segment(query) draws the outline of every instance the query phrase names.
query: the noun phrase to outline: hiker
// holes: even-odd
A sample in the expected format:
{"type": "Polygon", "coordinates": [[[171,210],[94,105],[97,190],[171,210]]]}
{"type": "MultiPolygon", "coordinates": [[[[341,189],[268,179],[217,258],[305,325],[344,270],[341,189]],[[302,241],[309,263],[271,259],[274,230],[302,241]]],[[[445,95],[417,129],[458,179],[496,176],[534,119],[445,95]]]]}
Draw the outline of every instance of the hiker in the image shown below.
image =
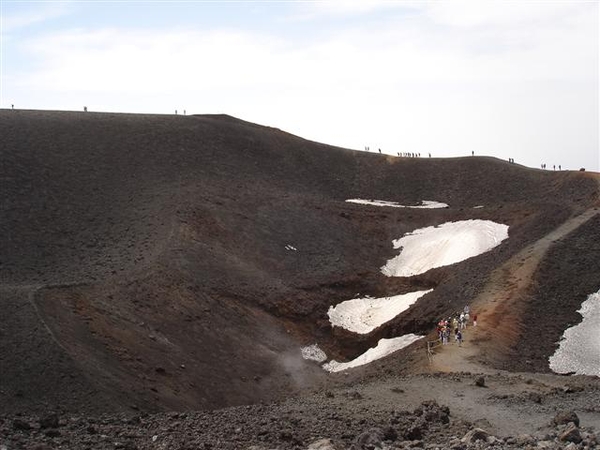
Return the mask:
{"type": "Polygon", "coordinates": [[[14,104],[11,104],[11,109],[14,110],[14,104]]]}
{"type": "Polygon", "coordinates": [[[84,112],[87,112],[87,106],[84,106],[83,110],[84,108],[84,112]]]}
{"type": "Polygon", "coordinates": [[[473,316],[473,326],[476,327],[477,325],[477,314],[474,313],[473,316]]]}
{"type": "Polygon", "coordinates": [[[382,153],[380,148],[378,149],[380,154],[382,153]]]}
{"type": "Polygon", "coordinates": [[[462,333],[459,329],[458,332],[456,336],[457,340],[459,344],[459,346],[462,346],[463,338],[462,333]]]}
{"type": "Polygon", "coordinates": [[[474,156],[474,151],[472,151],[472,156],[474,156]]]}

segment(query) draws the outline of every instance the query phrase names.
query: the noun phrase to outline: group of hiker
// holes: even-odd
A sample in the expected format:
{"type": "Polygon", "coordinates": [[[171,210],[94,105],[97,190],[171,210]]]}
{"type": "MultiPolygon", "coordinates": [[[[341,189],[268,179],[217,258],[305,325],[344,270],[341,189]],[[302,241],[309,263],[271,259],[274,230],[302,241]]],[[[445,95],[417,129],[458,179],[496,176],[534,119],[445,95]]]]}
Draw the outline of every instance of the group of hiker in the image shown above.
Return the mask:
{"type": "Polygon", "coordinates": [[[456,313],[452,316],[440,320],[437,325],[437,329],[439,341],[444,345],[451,343],[451,336],[454,335],[454,342],[461,346],[464,340],[463,333],[463,329],[464,331],[471,322],[473,326],[477,326],[477,314],[471,312],[468,305],[464,307],[462,312],[456,313]]]}
{"type": "MultiPolygon", "coordinates": [[[[541,168],[544,169],[546,169],[547,168],[545,163],[543,163],[542,165],[541,163],[541,168]]],[[[559,164],[558,166],[558,170],[561,171],[562,169],[562,165],[559,164]]],[[[553,165],[553,170],[556,171],[556,165],[553,165]]]]}

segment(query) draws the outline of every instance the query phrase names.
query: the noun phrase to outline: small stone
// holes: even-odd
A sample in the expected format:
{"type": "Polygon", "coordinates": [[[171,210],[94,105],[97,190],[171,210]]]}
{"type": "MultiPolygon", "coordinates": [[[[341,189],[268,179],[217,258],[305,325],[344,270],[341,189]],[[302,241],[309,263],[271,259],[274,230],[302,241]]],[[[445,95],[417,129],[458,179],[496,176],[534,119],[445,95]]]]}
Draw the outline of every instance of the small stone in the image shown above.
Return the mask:
{"type": "Polygon", "coordinates": [[[294,436],[291,430],[284,430],[279,433],[279,439],[281,440],[288,441],[292,441],[294,436]]]}
{"type": "Polygon", "coordinates": [[[27,422],[21,419],[18,419],[18,418],[13,420],[13,429],[18,430],[24,431],[28,431],[32,429],[31,425],[27,422]]]}
{"type": "Polygon", "coordinates": [[[486,441],[490,435],[488,432],[480,428],[474,428],[467,433],[461,440],[461,442],[469,444],[474,443],[477,441],[486,441]]]}
{"type": "Polygon", "coordinates": [[[398,433],[397,432],[394,428],[390,426],[387,426],[382,429],[384,435],[383,437],[385,441],[396,441],[398,437],[398,433]]]}
{"type": "Polygon", "coordinates": [[[482,375],[475,380],[475,385],[478,387],[485,387],[485,379],[482,375]]]}
{"type": "Polygon", "coordinates": [[[356,438],[355,443],[359,445],[360,448],[369,446],[380,447],[382,442],[385,438],[385,434],[383,430],[379,428],[374,428],[362,433],[356,438]]]}
{"type": "Polygon", "coordinates": [[[351,391],[346,394],[348,398],[349,398],[353,400],[359,400],[363,398],[363,397],[359,392],[355,391],[351,391]]]}
{"type": "Polygon", "coordinates": [[[538,393],[533,392],[529,394],[529,399],[535,403],[540,404],[542,403],[542,398],[540,394],[538,393]]]}
{"type": "Polygon", "coordinates": [[[496,437],[492,435],[490,435],[486,438],[486,442],[491,445],[498,444],[496,443],[501,443],[502,441],[496,437]]]}
{"type": "Polygon", "coordinates": [[[579,430],[574,423],[570,423],[564,431],[559,435],[559,440],[563,442],[570,442],[578,444],[582,441],[582,438],[579,430]]]}
{"type": "Polygon", "coordinates": [[[50,438],[58,437],[61,435],[60,431],[57,429],[53,428],[49,428],[43,433],[48,437],[52,437],[50,438]]]}
{"type": "Polygon", "coordinates": [[[41,418],[39,421],[40,428],[44,429],[47,428],[58,428],[59,426],[59,418],[58,414],[50,414],[41,418]]]}
{"type": "Polygon", "coordinates": [[[522,434],[522,435],[517,436],[515,442],[518,446],[523,447],[533,444],[535,442],[534,438],[530,435],[526,434],[522,434]]]}
{"type": "Polygon", "coordinates": [[[415,424],[406,430],[403,434],[403,438],[406,440],[420,440],[423,438],[423,434],[421,429],[419,425],[415,424]]]}
{"type": "Polygon", "coordinates": [[[316,441],[315,441],[308,446],[307,450],[336,450],[336,448],[332,440],[328,438],[324,438],[326,439],[320,439],[316,441]]]}

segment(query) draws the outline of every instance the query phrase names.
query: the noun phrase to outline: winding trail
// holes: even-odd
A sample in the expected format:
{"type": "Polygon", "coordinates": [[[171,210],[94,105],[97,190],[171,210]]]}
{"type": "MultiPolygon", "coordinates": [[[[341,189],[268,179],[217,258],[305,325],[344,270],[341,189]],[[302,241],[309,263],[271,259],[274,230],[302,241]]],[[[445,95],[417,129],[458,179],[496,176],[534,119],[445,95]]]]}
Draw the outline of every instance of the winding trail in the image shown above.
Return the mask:
{"type": "Polygon", "coordinates": [[[529,286],[540,263],[553,243],[569,234],[594,217],[600,214],[600,207],[594,207],[577,216],[571,218],[550,233],[525,248],[495,270],[481,293],[471,303],[471,309],[478,314],[478,327],[469,326],[464,334],[465,341],[462,347],[453,344],[437,348],[430,367],[431,371],[450,372],[495,373],[499,372],[481,361],[488,360],[506,353],[516,342],[520,333],[519,317],[524,303],[520,301],[529,286]]]}

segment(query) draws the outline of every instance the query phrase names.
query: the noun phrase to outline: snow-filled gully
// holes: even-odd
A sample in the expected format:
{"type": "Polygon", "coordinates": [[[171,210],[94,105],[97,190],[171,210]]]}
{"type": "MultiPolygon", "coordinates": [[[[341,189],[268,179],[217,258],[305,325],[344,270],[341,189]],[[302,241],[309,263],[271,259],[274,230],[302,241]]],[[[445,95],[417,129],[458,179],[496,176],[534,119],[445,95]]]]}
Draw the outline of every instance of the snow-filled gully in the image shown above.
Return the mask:
{"type": "MultiPolygon", "coordinates": [[[[393,242],[393,246],[400,249],[400,253],[385,264],[381,269],[383,275],[408,277],[424,273],[431,269],[459,262],[486,252],[497,246],[508,237],[508,226],[485,220],[466,220],[418,229],[393,242]]],[[[328,314],[331,325],[340,327],[358,334],[367,334],[391,320],[403,312],[432,290],[427,290],[380,298],[364,297],[347,300],[329,308],[328,314]]],[[[377,345],[351,361],[343,363],[332,360],[321,366],[329,372],[336,372],[363,365],[384,357],[409,345],[424,337],[413,334],[409,334],[390,339],[380,339],[377,345]]],[[[301,349],[304,358],[320,362],[327,361],[327,356],[316,344],[301,349]]],[[[352,199],[346,202],[381,206],[406,207],[393,202],[352,199]]],[[[438,202],[422,202],[421,208],[444,208],[449,206],[438,202]]]]}

